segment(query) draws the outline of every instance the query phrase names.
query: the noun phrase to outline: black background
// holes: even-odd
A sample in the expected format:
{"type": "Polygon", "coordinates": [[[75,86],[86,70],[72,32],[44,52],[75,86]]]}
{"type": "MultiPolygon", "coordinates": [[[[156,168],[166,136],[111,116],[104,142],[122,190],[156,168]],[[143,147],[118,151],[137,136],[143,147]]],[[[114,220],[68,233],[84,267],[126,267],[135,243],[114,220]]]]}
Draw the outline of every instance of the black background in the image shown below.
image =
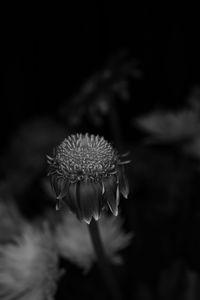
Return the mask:
{"type": "MultiPolygon", "coordinates": [[[[3,9],[3,17],[1,42],[2,80],[0,119],[1,149],[7,159],[1,158],[2,168],[2,177],[10,180],[17,198],[31,210],[33,205],[37,212],[43,200],[40,182],[46,175],[44,164],[44,158],[50,147],[40,152],[36,158],[43,159],[42,168],[29,170],[31,159],[28,155],[28,164],[23,157],[23,152],[17,143],[21,155],[15,153],[15,144],[6,157],[7,146],[15,135],[16,130],[22,123],[25,129],[29,119],[46,116],[51,117],[64,127],[59,112],[61,106],[69,101],[70,97],[77,94],[85,80],[99,70],[112,55],[126,48],[132,57],[137,61],[143,77],[134,88],[134,95],[127,106],[119,116],[119,125],[124,127],[125,139],[129,144],[124,146],[132,151],[133,164],[127,169],[131,187],[130,201],[121,203],[122,215],[124,216],[126,229],[136,233],[136,238],[125,254],[125,275],[118,269],[128,296],[139,294],[138,289],[145,281],[152,291],[152,295],[156,295],[161,271],[175,263],[180,260],[199,271],[199,252],[195,249],[200,249],[199,236],[200,222],[195,210],[199,207],[197,196],[199,189],[199,183],[195,178],[194,164],[170,149],[166,145],[161,149],[148,148],[135,144],[134,135],[128,119],[158,107],[177,109],[183,107],[192,88],[199,85],[200,75],[199,15],[197,7],[180,5],[181,7],[158,5],[129,3],[73,3],[73,4],[31,7],[11,7],[3,9]],[[33,174],[27,189],[19,188],[32,172],[33,174]],[[28,198],[32,204],[26,203],[28,198]]],[[[71,299],[79,298],[86,286],[85,295],[98,286],[99,275],[94,268],[87,278],[73,266],[68,266],[71,279],[66,277],[71,299]],[[76,283],[81,285],[80,292],[77,288],[76,283]]],[[[67,297],[65,277],[60,285],[57,298],[67,297]]],[[[35,139],[30,136],[26,154],[30,152],[35,139]]],[[[172,269],[172,274],[176,277],[176,270],[172,269]]],[[[43,145],[43,138],[38,143],[43,145]]],[[[143,297],[136,299],[149,299],[143,297]]]]}
{"type": "Polygon", "coordinates": [[[58,106],[70,96],[78,91],[81,83],[97,70],[98,70],[109,56],[121,49],[129,49],[132,55],[139,63],[144,75],[141,88],[134,102],[134,110],[136,111],[141,108],[144,110],[159,104],[173,106],[178,106],[182,104],[188,92],[193,85],[199,83],[199,68],[200,64],[199,53],[199,20],[197,10],[193,7],[175,7],[144,5],[120,3],[96,4],[75,3],[66,6],[30,7],[12,7],[5,9],[2,27],[2,47],[3,51],[1,55],[3,66],[1,70],[3,77],[3,85],[1,97],[1,123],[3,127],[2,134],[6,137],[5,131],[13,130],[17,124],[33,115],[45,114],[50,112],[54,114],[58,106]]]}

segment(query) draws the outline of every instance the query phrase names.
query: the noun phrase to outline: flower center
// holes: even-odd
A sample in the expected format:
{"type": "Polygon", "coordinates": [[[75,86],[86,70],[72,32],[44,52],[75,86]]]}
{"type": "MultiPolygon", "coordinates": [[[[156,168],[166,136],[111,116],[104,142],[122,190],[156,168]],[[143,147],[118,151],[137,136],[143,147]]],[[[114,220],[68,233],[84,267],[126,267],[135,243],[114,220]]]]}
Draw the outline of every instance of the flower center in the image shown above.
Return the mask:
{"type": "Polygon", "coordinates": [[[60,173],[65,177],[73,180],[92,179],[99,179],[103,176],[107,176],[115,169],[118,160],[118,156],[116,152],[110,144],[102,137],[92,135],[84,134],[86,135],[79,134],[70,136],[62,142],[60,146],[56,149],[55,161],[60,173]]]}

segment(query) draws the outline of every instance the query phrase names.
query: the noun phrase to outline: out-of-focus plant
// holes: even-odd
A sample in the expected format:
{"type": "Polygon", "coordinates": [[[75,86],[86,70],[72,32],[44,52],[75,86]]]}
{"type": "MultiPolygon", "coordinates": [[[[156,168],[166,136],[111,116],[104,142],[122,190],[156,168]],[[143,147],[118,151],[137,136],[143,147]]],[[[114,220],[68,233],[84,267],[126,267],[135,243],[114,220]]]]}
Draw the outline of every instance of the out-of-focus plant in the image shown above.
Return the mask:
{"type": "Polygon", "coordinates": [[[73,127],[73,128],[82,125],[85,120],[89,120],[93,126],[99,127],[102,126],[105,121],[105,116],[109,118],[113,133],[111,133],[115,136],[114,130],[120,131],[120,125],[119,127],[120,119],[118,115],[116,103],[118,99],[124,102],[129,101],[130,97],[130,89],[129,84],[131,80],[137,80],[141,78],[141,73],[135,60],[131,57],[129,55],[127,51],[122,51],[108,60],[101,70],[92,75],[82,86],[77,94],[69,99],[65,105],[61,107],[60,112],[63,117],[66,121],[68,126],[73,127]]]}
{"type": "Polygon", "coordinates": [[[136,125],[145,131],[150,134],[150,141],[163,142],[178,141],[186,140],[194,137],[195,136],[200,134],[200,128],[199,111],[193,108],[196,107],[187,107],[179,111],[173,112],[168,112],[164,110],[157,110],[148,115],[144,116],[141,116],[135,120],[136,125]]]}
{"type": "Polygon", "coordinates": [[[144,140],[149,143],[176,143],[180,142],[180,144],[182,151],[196,158],[200,157],[200,89],[197,87],[192,90],[192,91],[187,100],[188,104],[183,108],[177,111],[156,110],[153,112],[145,116],[141,116],[133,121],[137,126],[149,134],[149,136],[144,140]]]}
{"type": "Polygon", "coordinates": [[[5,300],[13,299],[28,300],[52,300],[55,293],[57,284],[56,283],[61,273],[58,270],[58,256],[53,236],[47,222],[36,222],[33,224],[29,223],[23,219],[13,201],[3,200],[1,199],[0,206],[0,260],[0,299],[5,300]]]}
{"type": "Polygon", "coordinates": [[[198,114],[199,113],[190,109],[185,109],[180,111],[176,112],[156,111],[149,115],[143,117],[139,117],[139,118],[136,122],[138,126],[146,131],[151,135],[154,140],[162,142],[171,141],[181,140],[189,138],[199,133],[200,131],[200,124],[198,114]]]}

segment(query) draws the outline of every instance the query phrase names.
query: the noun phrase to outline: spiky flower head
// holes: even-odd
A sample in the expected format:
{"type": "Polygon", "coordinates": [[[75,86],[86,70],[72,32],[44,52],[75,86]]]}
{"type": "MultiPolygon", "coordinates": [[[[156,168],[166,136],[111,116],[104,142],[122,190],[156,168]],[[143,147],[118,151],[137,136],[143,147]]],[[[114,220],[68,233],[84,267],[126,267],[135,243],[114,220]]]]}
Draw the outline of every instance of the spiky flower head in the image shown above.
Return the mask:
{"type": "Polygon", "coordinates": [[[79,220],[83,220],[90,224],[92,217],[96,220],[99,219],[102,209],[108,206],[113,214],[117,217],[120,193],[126,198],[128,197],[128,183],[124,171],[124,165],[130,161],[121,161],[121,157],[115,149],[103,137],[87,134],[81,134],[71,135],[67,138],[56,148],[52,157],[47,156],[49,167],[49,175],[51,179],[51,183],[57,198],[57,209],[59,209],[59,201],[63,200],[77,216],[79,220]]]}

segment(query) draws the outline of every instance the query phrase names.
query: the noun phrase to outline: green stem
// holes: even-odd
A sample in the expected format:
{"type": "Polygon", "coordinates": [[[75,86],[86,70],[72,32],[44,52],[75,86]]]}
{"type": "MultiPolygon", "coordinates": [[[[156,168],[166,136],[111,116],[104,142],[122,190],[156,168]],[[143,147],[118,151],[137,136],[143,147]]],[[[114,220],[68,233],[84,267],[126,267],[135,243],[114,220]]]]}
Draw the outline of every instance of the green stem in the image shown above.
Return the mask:
{"type": "Polygon", "coordinates": [[[96,222],[93,218],[91,222],[88,226],[90,234],[94,249],[96,253],[98,265],[106,284],[107,284],[108,289],[113,300],[122,300],[122,296],[120,291],[119,290],[119,286],[116,282],[109,264],[109,262],[104,250],[97,222],[96,222]]]}

